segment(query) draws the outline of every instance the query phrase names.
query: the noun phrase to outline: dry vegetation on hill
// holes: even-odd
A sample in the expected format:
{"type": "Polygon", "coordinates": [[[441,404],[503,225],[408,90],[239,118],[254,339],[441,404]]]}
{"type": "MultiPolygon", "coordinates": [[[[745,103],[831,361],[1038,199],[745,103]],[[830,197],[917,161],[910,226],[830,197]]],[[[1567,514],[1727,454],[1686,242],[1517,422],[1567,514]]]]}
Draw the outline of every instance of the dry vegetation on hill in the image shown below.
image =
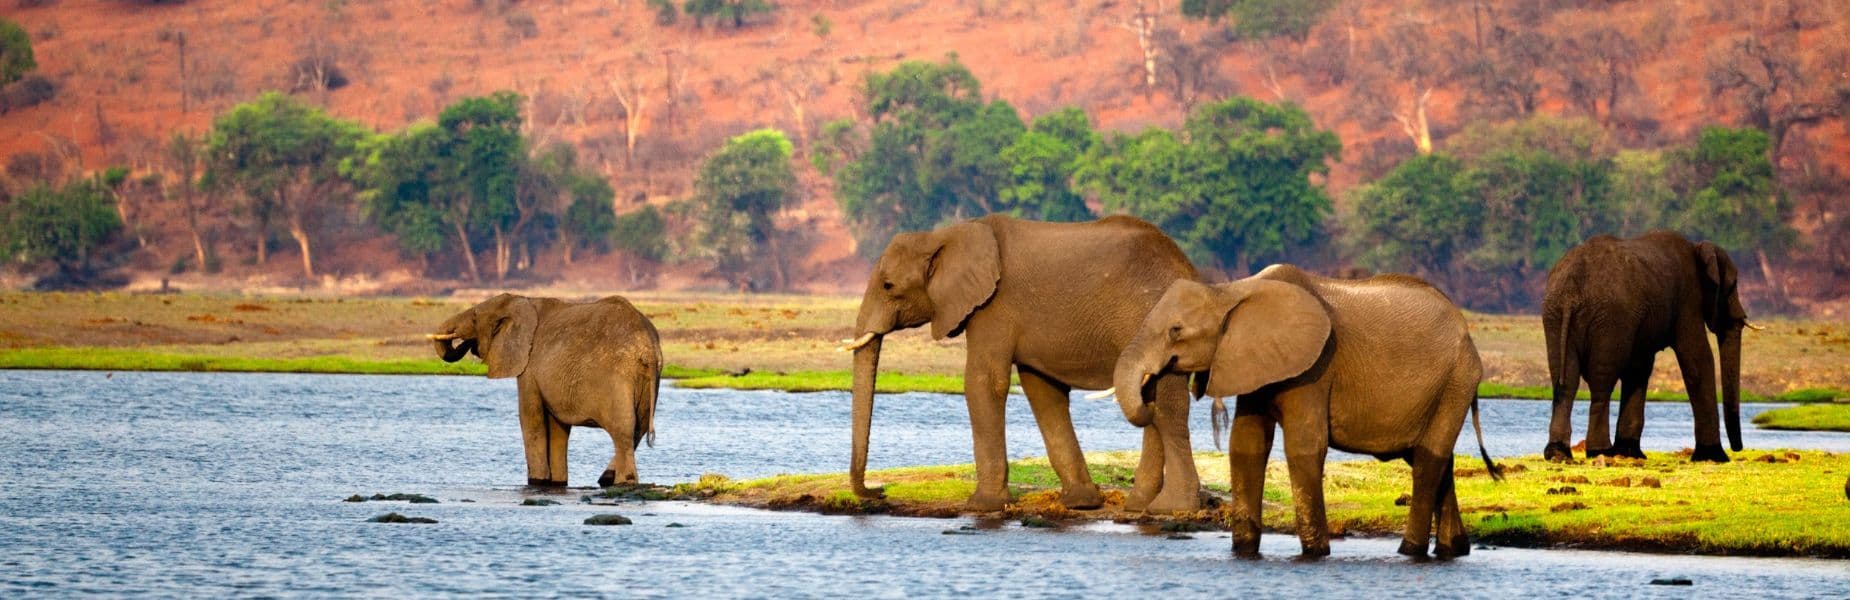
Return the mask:
{"type": "MultiPolygon", "coordinates": [[[[1781,180],[1796,202],[1792,220],[1804,249],[1791,259],[1784,284],[1794,297],[1816,301],[1850,296],[1849,137],[1841,113],[1807,111],[1849,99],[1850,1],[1772,1],[1753,6],[1728,1],[1426,0],[1336,3],[1302,38],[1238,39],[1223,22],[1184,19],[1175,1],[1103,0],[1051,3],[1022,0],[836,0],[779,2],[774,12],[696,25],[686,14],[671,25],[657,21],[657,3],[638,0],[407,0],[247,1],[1,0],[0,12],[30,32],[41,72],[58,88],[49,102],[0,114],[0,150],[14,179],[29,169],[80,171],[124,164],[139,173],[165,169],[160,149],[172,133],[206,131],[217,114],[266,90],[282,90],[381,132],[429,119],[458,98],[509,89],[524,95],[529,138],[569,143],[615,187],[618,213],[688,195],[700,159],[730,136],[769,125],[788,131],[802,156],[826,120],[854,116],[862,76],[910,60],[940,60],[952,52],[982,81],[984,95],[1008,100],[1029,117],[1074,104],[1109,132],[1179,124],[1190,107],[1232,93],[1297,103],[1343,140],[1343,156],[1324,180],[1343,215],[1343,193],[1474,122],[1506,120],[1528,113],[1590,116],[1627,147],[1653,148],[1689,140],[1701,126],[1727,122],[1771,128],[1781,180]],[[1740,43],[1749,36],[1777,41],[1750,53],[1740,43]]],[[[802,201],[779,217],[784,224],[812,231],[817,242],[800,268],[807,291],[851,291],[864,271],[825,177],[798,159],[802,201]]],[[[364,291],[429,292],[450,286],[424,282],[390,241],[355,217],[325,243],[328,282],[364,291]]],[[[143,286],[193,251],[175,202],[152,198],[125,213],[143,286]]],[[[557,256],[541,256],[535,272],[592,287],[711,287],[696,266],[671,267],[652,279],[636,274],[655,266],[612,255],[567,265],[557,256]]],[[[253,265],[233,239],[248,217],[222,208],[207,217],[208,238],[226,258],[224,276],[186,279],[186,285],[318,284],[292,280],[286,243],[266,267],[253,265]]]]}

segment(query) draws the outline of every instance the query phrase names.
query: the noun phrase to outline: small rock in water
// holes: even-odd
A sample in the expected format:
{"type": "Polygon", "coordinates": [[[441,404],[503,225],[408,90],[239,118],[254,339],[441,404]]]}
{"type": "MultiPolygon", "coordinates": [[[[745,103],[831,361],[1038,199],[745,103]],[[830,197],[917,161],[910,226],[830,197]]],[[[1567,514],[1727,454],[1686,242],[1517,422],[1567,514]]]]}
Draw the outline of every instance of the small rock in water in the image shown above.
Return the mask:
{"type": "Polygon", "coordinates": [[[523,506],[555,506],[560,504],[559,502],[549,499],[536,499],[530,498],[525,500],[520,504],[523,506]]]}
{"type": "Polygon", "coordinates": [[[1680,577],[1671,577],[1669,578],[1655,578],[1650,581],[1650,585],[1681,586],[1693,586],[1692,580],[1680,577]]]}
{"type": "Polygon", "coordinates": [[[612,514],[600,514],[585,519],[584,524],[589,525],[607,526],[612,525],[629,525],[633,522],[628,518],[620,515],[612,514]]]}
{"type": "Polygon", "coordinates": [[[413,504],[435,504],[440,502],[433,498],[419,494],[394,493],[389,495],[376,493],[367,499],[375,501],[406,501],[413,504]]]}
{"type": "Polygon", "coordinates": [[[941,531],[942,535],[979,535],[978,531],[967,529],[948,529],[941,531]]]}
{"type": "Polygon", "coordinates": [[[343,502],[354,503],[365,502],[368,498],[357,494],[355,494],[350,496],[343,500],[343,502]]]}
{"type": "Polygon", "coordinates": [[[1163,523],[1159,526],[1159,530],[1165,532],[1179,533],[1186,532],[1200,532],[1211,531],[1216,528],[1211,524],[1193,521],[1168,521],[1163,523]]]}
{"type": "Polygon", "coordinates": [[[671,528],[683,528],[687,527],[686,525],[676,522],[671,522],[664,527],[671,528]]]}
{"type": "Polygon", "coordinates": [[[1055,527],[1055,523],[1045,518],[1034,515],[1024,516],[1019,522],[1023,527],[1036,528],[1050,528],[1055,527]]]}
{"type": "Polygon", "coordinates": [[[367,519],[368,522],[381,523],[402,523],[425,524],[433,524],[438,522],[434,519],[421,517],[410,517],[394,512],[393,512],[367,519]]]}
{"type": "Polygon", "coordinates": [[[1194,536],[1181,533],[1174,533],[1174,534],[1167,535],[1165,539],[1170,540],[1188,540],[1195,539],[1194,536]]]}

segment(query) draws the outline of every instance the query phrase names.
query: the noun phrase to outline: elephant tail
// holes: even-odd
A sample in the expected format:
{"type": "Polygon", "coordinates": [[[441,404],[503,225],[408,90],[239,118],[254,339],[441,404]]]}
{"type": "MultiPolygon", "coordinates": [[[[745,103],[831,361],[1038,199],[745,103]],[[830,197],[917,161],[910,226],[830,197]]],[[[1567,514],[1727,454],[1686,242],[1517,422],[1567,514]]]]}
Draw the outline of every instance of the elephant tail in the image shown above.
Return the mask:
{"type": "Polygon", "coordinates": [[[1213,397],[1210,415],[1215,449],[1220,451],[1223,438],[1223,431],[1231,425],[1223,397],[1213,397]]]}
{"type": "Polygon", "coordinates": [[[1503,475],[1501,470],[1490,457],[1487,451],[1482,433],[1481,421],[1479,417],[1480,411],[1478,398],[1474,397],[1471,408],[1472,423],[1480,449],[1480,454],[1485,463],[1488,474],[1496,481],[1503,481],[1503,475]]]}
{"type": "Polygon", "coordinates": [[[1558,389],[1562,389],[1573,383],[1570,379],[1570,372],[1578,373],[1578,369],[1570,370],[1569,363],[1571,324],[1574,309],[1570,306],[1560,311],[1561,321],[1559,334],[1557,338],[1558,362],[1556,368],[1551,369],[1552,384],[1558,389]]]}
{"type": "Polygon", "coordinates": [[[661,363],[659,355],[655,364],[647,367],[652,370],[654,376],[649,383],[638,391],[635,400],[635,423],[632,437],[635,448],[639,448],[644,442],[653,448],[655,437],[653,422],[661,378],[661,363]]]}

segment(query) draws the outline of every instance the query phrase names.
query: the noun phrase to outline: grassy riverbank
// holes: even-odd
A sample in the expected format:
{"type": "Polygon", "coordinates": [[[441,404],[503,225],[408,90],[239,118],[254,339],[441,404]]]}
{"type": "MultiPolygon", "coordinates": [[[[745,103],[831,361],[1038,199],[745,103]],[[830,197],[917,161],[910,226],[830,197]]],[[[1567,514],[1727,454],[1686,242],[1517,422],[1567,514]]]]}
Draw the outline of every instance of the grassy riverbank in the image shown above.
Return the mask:
{"type": "MultiPolygon", "coordinates": [[[[109,293],[12,293],[0,293],[0,368],[435,374],[480,374],[484,369],[472,359],[450,365],[437,360],[421,334],[477,299],[400,298],[278,298],[219,295],[152,295],[109,293]]],[[[660,329],[671,376],[684,386],[807,391],[848,389],[848,356],[834,351],[840,340],[850,336],[858,298],[754,295],[637,293],[628,295],[660,329]]],[[[1808,402],[1850,395],[1850,322],[1774,319],[1766,331],[1750,332],[1744,343],[1743,385],[1745,399],[1808,402]]],[[[1550,396],[1542,332],[1536,316],[1473,315],[1468,315],[1486,368],[1485,397],[1546,398],[1550,396]]],[[[922,329],[894,334],[883,348],[881,391],[961,392],[962,339],[935,341],[922,329]]],[[[1671,353],[1661,353],[1650,397],[1655,400],[1686,401],[1671,353]]]]}
{"type": "Polygon", "coordinates": [[[1850,432],[1850,404],[1839,404],[1835,403],[1789,407],[1771,410],[1757,415],[1752,421],[1762,428],[1781,430],[1831,431],[1850,432]]]}
{"type": "MultiPolygon", "coordinates": [[[[1459,457],[1458,496],[1467,527],[1476,541],[1502,546],[1591,548],[1726,555],[1850,557],[1850,505],[1844,498],[1845,477],[1850,475],[1850,456],[1816,451],[1749,451],[1727,464],[1691,464],[1683,455],[1651,454],[1648,460],[1557,464],[1530,457],[1499,461],[1507,473],[1504,482],[1492,482],[1476,459],[1459,457]]],[[[970,464],[906,468],[872,472],[868,482],[885,484],[886,500],[862,502],[848,492],[846,474],[782,476],[741,482],[710,475],[682,490],[718,503],[768,508],[850,514],[873,513],[937,517],[959,516],[962,501],[974,490],[974,472],[970,464]]],[[[1094,480],[1107,488],[1108,506],[1094,511],[1070,511],[1057,504],[1058,483],[1044,459],[1012,462],[1009,475],[1015,502],[995,517],[1013,520],[1033,516],[1061,525],[1104,519],[1146,523],[1154,533],[1170,522],[1194,522],[1220,529],[1225,517],[1221,507],[1176,517],[1152,518],[1123,514],[1122,501],[1138,456],[1133,451],[1088,454],[1094,480]]],[[[1326,501],[1332,532],[1354,535],[1399,536],[1408,511],[1395,501],[1411,489],[1409,470],[1403,463],[1331,462],[1326,469],[1326,501]]],[[[1288,534],[1294,521],[1287,474],[1281,461],[1272,461],[1267,472],[1264,521],[1269,531],[1288,534]]],[[[1224,495],[1229,466],[1223,453],[1197,453],[1196,462],[1209,489],[1224,495]]]]}

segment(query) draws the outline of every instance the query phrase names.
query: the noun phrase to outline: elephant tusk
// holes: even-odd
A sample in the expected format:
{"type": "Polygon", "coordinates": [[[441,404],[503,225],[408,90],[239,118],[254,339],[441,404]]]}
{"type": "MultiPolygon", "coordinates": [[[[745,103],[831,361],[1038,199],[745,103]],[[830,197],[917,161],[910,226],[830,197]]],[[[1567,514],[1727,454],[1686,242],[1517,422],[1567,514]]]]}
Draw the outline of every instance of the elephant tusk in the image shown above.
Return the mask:
{"type": "Polygon", "coordinates": [[[1759,325],[1747,320],[1743,319],[1742,324],[1747,327],[1754,330],[1758,331],[1762,331],[1766,329],[1765,326],[1759,325]]]}
{"type": "Polygon", "coordinates": [[[850,340],[842,340],[843,346],[839,347],[836,351],[849,351],[856,350],[864,346],[872,340],[876,334],[872,332],[868,332],[858,338],[850,340]]]}
{"type": "MultiPolygon", "coordinates": [[[[1091,393],[1084,396],[1085,399],[1094,400],[1110,398],[1115,396],[1115,386],[1101,391],[1091,393]]],[[[1148,383],[1152,376],[1151,374],[1144,374],[1140,383],[1140,387],[1148,383]]]]}
{"type": "Polygon", "coordinates": [[[445,341],[453,340],[461,336],[454,333],[441,333],[443,334],[432,333],[425,336],[428,340],[445,341]]]}

